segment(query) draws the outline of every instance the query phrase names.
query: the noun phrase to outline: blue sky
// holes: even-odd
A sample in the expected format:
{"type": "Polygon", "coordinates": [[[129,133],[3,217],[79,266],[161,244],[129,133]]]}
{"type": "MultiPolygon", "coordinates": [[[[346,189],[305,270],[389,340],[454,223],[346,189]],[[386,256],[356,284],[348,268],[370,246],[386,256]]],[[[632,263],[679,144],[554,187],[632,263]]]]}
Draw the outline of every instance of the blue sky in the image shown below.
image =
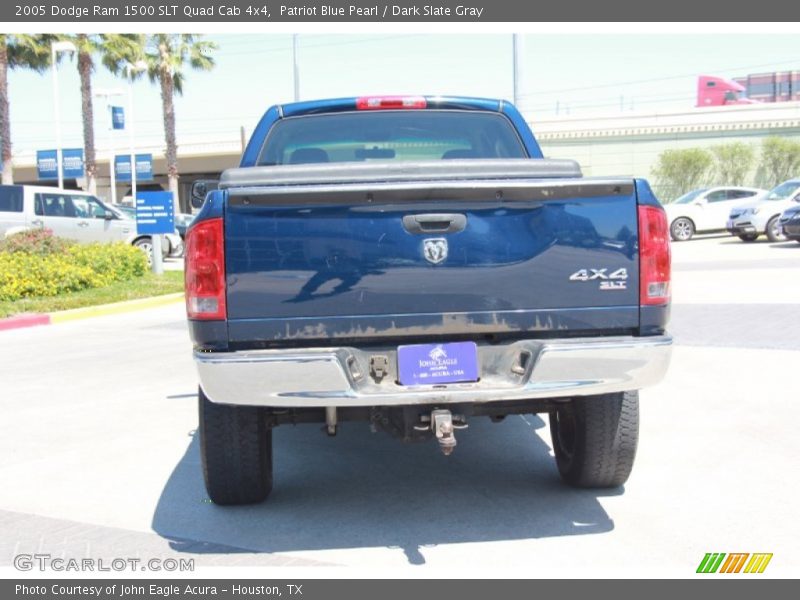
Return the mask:
{"type": "MultiPolygon", "coordinates": [[[[706,35],[657,34],[653,35],[613,34],[607,35],[525,34],[523,113],[535,124],[536,117],[554,117],[558,105],[559,114],[618,113],[622,110],[651,111],[693,107],[697,74],[710,74],[730,77],[775,70],[800,70],[796,35],[730,35],[717,33],[706,35]]],[[[369,94],[449,94],[513,98],[511,35],[446,34],[326,35],[304,34],[299,37],[300,90],[302,99],[369,94]]],[[[209,73],[189,72],[183,97],[176,102],[179,143],[236,139],[242,125],[249,133],[265,109],[271,104],[292,101],[291,35],[265,34],[209,35],[219,46],[216,69],[209,73]]],[[[52,75],[13,71],[9,76],[12,134],[15,153],[53,147],[52,75]]],[[[79,84],[75,64],[67,60],[59,68],[63,147],[81,147],[79,84]]],[[[145,80],[134,84],[137,138],[158,143],[162,134],[159,90],[145,80]]],[[[98,65],[93,84],[98,88],[128,88],[98,65]]],[[[101,109],[96,106],[98,144],[106,137],[101,109]]]]}

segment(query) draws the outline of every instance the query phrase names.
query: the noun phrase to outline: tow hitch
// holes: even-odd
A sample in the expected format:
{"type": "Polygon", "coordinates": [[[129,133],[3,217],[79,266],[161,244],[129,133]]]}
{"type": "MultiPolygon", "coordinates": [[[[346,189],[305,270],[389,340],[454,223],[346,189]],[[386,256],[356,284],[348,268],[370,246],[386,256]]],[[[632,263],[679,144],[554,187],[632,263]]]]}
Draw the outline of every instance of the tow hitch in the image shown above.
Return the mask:
{"type": "Polygon", "coordinates": [[[447,456],[452,453],[457,443],[454,433],[454,429],[466,429],[468,426],[464,417],[460,415],[454,415],[448,410],[439,409],[432,411],[430,415],[423,415],[420,419],[421,423],[415,426],[415,430],[424,431],[430,429],[434,434],[444,455],[447,456]]]}

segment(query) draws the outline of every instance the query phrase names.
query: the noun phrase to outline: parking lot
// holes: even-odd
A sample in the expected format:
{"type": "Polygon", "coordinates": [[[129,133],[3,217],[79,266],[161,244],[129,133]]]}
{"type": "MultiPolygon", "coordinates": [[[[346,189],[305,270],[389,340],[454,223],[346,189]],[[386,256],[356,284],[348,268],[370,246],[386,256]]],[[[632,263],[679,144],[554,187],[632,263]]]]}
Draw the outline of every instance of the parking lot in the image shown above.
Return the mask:
{"type": "Polygon", "coordinates": [[[336,438],[327,438],[316,425],[278,428],[275,433],[275,489],[265,505],[224,509],[208,502],[203,486],[196,431],[196,381],[182,303],[119,315],[0,333],[0,395],[4,416],[0,423],[0,563],[10,574],[13,555],[39,552],[65,557],[194,557],[198,566],[345,566],[355,575],[390,574],[407,568],[440,576],[453,572],[526,576],[691,576],[706,552],[773,552],[767,575],[796,576],[799,563],[797,509],[800,406],[794,369],[800,358],[800,243],[743,243],[727,236],[712,236],[673,245],[673,361],[666,381],[641,393],[642,417],[639,452],[633,474],[623,490],[578,491],[561,485],[551,453],[547,417],[513,417],[499,424],[477,419],[461,435],[454,455],[442,457],[435,444],[404,445],[361,424],[345,425],[336,438]]]}

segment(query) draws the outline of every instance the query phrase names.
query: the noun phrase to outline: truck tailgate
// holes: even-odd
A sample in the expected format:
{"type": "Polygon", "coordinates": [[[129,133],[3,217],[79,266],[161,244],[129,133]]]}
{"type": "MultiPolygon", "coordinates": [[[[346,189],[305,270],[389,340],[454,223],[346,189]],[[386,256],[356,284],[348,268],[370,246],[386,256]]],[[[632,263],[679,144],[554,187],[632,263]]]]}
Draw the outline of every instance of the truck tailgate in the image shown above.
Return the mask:
{"type": "Polygon", "coordinates": [[[563,176],[494,178],[478,170],[479,178],[467,178],[457,165],[447,177],[439,171],[421,176],[405,169],[405,176],[354,177],[329,184],[314,181],[306,169],[302,185],[283,182],[266,185],[229,185],[225,219],[228,327],[230,341],[271,342],[331,339],[384,339],[432,337],[465,338],[480,336],[606,333],[633,331],[639,324],[636,196],[632,180],[591,180],[563,176]]]}

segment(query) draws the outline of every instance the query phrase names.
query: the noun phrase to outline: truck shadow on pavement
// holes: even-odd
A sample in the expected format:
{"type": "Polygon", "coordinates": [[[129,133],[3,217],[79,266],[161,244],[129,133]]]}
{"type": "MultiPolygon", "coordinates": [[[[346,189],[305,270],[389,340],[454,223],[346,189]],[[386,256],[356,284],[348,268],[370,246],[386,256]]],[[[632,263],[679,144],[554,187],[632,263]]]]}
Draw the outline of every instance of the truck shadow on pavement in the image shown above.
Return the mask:
{"type": "Polygon", "coordinates": [[[153,517],[153,530],[168,540],[174,551],[192,553],[246,552],[269,553],[378,547],[402,549],[410,564],[425,564],[424,548],[441,544],[469,543],[602,533],[613,529],[613,523],[598,501],[598,497],[621,494],[623,490],[576,490],[561,484],[550,449],[534,432],[547,425],[540,417],[510,417],[497,425],[484,418],[473,419],[468,430],[457,432],[458,445],[451,457],[442,456],[435,442],[406,445],[382,433],[372,434],[365,423],[344,423],[337,437],[325,437],[318,425],[283,426],[274,431],[274,488],[268,500],[259,506],[219,507],[208,501],[202,478],[197,433],[165,485],[153,517]]]}

